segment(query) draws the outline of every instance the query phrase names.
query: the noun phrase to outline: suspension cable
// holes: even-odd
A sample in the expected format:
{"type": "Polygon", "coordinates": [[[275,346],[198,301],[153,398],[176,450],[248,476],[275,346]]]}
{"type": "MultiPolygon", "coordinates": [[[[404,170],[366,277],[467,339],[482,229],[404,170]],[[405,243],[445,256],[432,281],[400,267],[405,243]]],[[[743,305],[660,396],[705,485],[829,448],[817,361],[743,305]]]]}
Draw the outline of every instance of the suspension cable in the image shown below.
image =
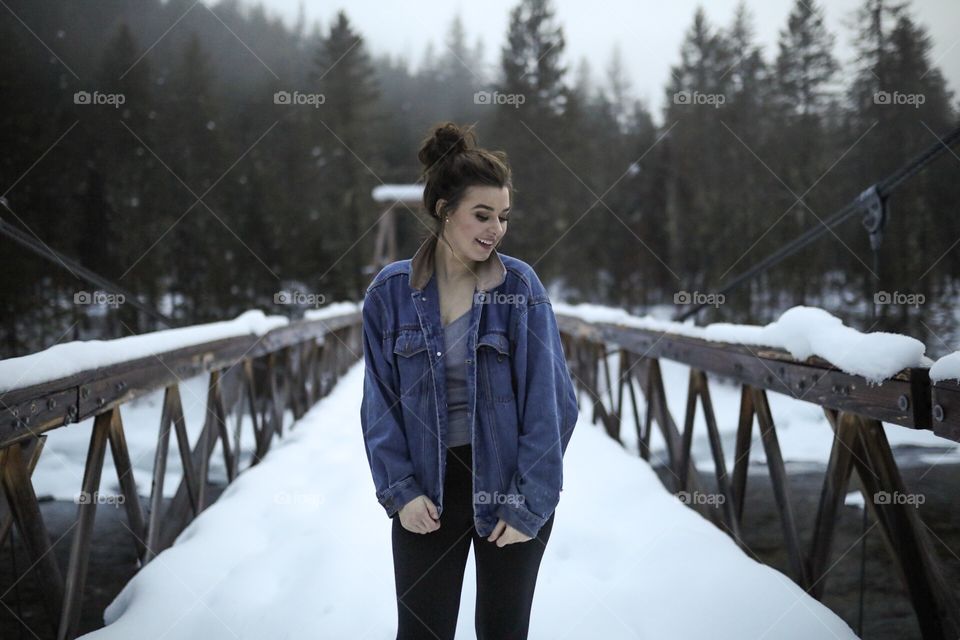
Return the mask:
{"type": "MultiPolygon", "coordinates": [[[[910,160],[884,179],[865,190],[849,203],[816,226],[812,227],[781,247],[735,278],[717,292],[718,296],[724,294],[796,253],[836,225],[857,213],[870,213],[871,200],[878,198],[882,203],[900,186],[960,139],[960,125],[910,160]]],[[[683,321],[712,303],[704,301],[682,312],[677,312],[674,316],[674,321],[683,321]]]]}

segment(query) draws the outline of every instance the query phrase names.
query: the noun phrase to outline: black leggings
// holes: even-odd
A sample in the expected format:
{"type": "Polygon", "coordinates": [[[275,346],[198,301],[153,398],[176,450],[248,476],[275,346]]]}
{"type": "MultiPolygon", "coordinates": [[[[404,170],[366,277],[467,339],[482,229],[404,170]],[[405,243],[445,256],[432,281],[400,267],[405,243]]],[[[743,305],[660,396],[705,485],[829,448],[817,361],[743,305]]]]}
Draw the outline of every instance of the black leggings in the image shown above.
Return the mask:
{"type": "Polygon", "coordinates": [[[539,567],[553,524],[553,514],[544,524],[536,538],[499,547],[478,534],[474,526],[472,506],[473,501],[471,444],[448,449],[444,493],[445,507],[437,530],[424,534],[410,532],[402,526],[398,514],[393,517],[392,540],[398,612],[398,640],[445,640],[454,638],[459,609],[464,571],[472,539],[476,562],[477,592],[475,623],[477,640],[510,640],[527,638],[532,601],[539,567]]]}

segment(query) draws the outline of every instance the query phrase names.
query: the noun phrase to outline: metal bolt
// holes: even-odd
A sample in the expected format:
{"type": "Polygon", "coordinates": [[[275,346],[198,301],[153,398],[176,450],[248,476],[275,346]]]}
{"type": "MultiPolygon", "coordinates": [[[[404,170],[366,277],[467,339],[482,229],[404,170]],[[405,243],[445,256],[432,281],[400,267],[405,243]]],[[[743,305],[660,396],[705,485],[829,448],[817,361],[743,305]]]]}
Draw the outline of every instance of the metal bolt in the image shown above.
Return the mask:
{"type": "Polygon", "coordinates": [[[933,408],[933,415],[934,419],[938,422],[943,422],[945,418],[945,413],[944,409],[941,404],[936,404],[933,408]]]}
{"type": "Polygon", "coordinates": [[[901,394],[898,399],[898,408],[902,411],[906,411],[909,407],[909,399],[905,394],[901,394]]]}

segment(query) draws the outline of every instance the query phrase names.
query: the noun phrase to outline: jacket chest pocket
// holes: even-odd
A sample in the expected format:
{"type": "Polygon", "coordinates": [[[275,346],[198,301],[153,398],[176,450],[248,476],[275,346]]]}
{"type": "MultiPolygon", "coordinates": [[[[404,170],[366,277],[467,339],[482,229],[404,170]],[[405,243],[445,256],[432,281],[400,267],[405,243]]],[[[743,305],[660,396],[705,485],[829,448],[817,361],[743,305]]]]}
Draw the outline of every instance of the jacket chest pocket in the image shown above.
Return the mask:
{"type": "Polygon", "coordinates": [[[515,402],[515,389],[513,384],[512,365],[512,359],[508,338],[502,333],[488,333],[478,338],[477,349],[477,359],[482,389],[488,399],[495,403],[510,403],[515,402]]]}
{"type": "Polygon", "coordinates": [[[430,367],[426,341],[422,333],[417,330],[401,331],[397,336],[394,346],[395,361],[399,376],[401,397],[421,398],[426,392],[427,386],[430,381],[430,367]]]}

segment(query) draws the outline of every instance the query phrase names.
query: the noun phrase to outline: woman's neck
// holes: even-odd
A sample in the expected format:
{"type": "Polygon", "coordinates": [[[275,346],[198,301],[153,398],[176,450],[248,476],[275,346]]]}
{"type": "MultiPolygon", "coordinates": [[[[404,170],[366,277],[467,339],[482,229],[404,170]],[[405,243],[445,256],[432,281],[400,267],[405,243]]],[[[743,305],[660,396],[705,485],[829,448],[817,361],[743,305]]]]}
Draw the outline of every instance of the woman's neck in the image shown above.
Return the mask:
{"type": "Polygon", "coordinates": [[[448,283],[460,283],[476,277],[475,273],[476,261],[462,259],[456,255],[446,241],[439,237],[434,257],[434,267],[439,279],[448,283]]]}

